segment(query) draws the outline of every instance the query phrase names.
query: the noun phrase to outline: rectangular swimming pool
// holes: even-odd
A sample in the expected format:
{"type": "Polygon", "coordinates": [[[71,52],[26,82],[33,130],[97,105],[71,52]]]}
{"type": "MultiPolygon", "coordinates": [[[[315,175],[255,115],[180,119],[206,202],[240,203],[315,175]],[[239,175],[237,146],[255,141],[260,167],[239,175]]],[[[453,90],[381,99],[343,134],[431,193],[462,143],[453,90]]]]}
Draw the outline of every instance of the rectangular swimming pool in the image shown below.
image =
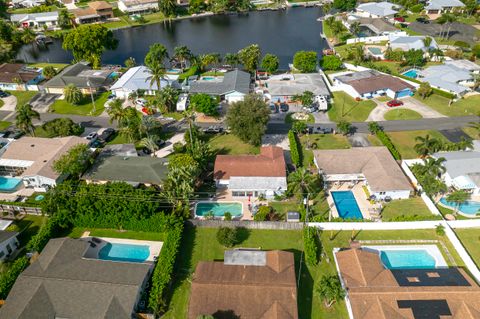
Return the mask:
{"type": "Polygon", "coordinates": [[[150,254],[150,250],[148,245],[123,244],[121,243],[108,243],[103,247],[102,247],[98,253],[98,258],[102,260],[116,261],[127,262],[136,262],[141,263],[146,261],[150,254]]]}
{"type": "Polygon", "coordinates": [[[410,78],[416,79],[418,76],[418,70],[414,69],[411,69],[407,71],[402,74],[403,75],[410,78]]]}
{"type": "Polygon", "coordinates": [[[443,257],[440,251],[436,245],[418,245],[410,246],[406,245],[404,246],[368,246],[363,248],[366,249],[374,250],[378,253],[382,262],[387,269],[431,269],[443,267],[447,267],[448,266],[443,257]]]}
{"type": "Polygon", "coordinates": [[[331,194],[339,215],[342,219],[363,219],[363,216],[352,191],[332,191],[331,194]]]}
{"type": "Polygon", "coordinates": [[[243,212],[243,207],[242,203],[238,202],[198,202],[195,207],[195,215],[199,217],[203,217],[211,212],[216,217],[223,217],[226,212],[230,213],[232,217],[238,217],[242,216],[243,212]]]}
{"type": "Polygon", "coordinates": [[[22,179],[10,177],[0,176],[0,192],[14,192],[19,186],[22,182],[22,179]]]}

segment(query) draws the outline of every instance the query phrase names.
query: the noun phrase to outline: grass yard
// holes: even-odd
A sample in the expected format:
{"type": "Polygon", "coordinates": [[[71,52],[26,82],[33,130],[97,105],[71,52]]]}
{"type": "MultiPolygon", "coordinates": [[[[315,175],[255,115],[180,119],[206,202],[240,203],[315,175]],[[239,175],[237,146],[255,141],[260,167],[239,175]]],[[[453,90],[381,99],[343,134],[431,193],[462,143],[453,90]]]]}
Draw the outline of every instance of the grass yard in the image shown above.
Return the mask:
{"type": "Polygon", "coordinates": [[[480,131],[477,130],[471,127],[464,127],[462,130],[473,139],[480,139],[480,131]]]}
{"type": "Polygon", "coordinates": [[[412,110],[406,109],[395,109],[388,111],[384,116],[385,120],[414,120],[424,118],[417,112],[412,110]]]}
{"type": "Polygon", "coordinates": [[[209,146],[210,145],[211,149],[219,154],[239,155],[242,154],[259,154],[259,147],[253,146],[242,141],[239,138],[232,134],[220,134],[218,135],[207,135],[208,141],[209,146]]]}
{"type": "Polygon", "coordinates": [[[16,97],[17,99],[17,105],[23,105],[29,103],[30,101],[38,92],[34,91],[7,91],[16,97]]]}
{"type": "Polygon", "coordinates": [[[463,245],[478,267],[480,267],[480,228],[467,228],[465,229],[453,229],[459,238],[463,245]]]}
{"type": "Polygon", "coordinates": [[[415,216],[413,215],[429,217],[432,220],[440,219],[440,216],[436,216],[431,213],[423,201],[420,197],[415,197],[407,199],[399,200],[394,200],[386,205],[383,209],[382,214],[382,221],[390,221],[394,219],[403,215],[406,216],[415,216]]]}
{"type": "MultiPolygon", "coordinates": [[[[223,260],[223,255],[225,248],[219,245],[216,239],[216,229],[187,227],[184,232],[182,244],[175,269],[175,280],[172,290],[172,296],[168,311],[163,318],[186,318],[189,300],[191,277],[199,261],[206,261],[223,260]]],[[[348,316],[344,302],[337,303],[330,309],[325,308],[323,303],[313,291],[315,284],[324,275],[336,273],[332,250],[336,247],[347,247],[352,233],[351,231],[328,231],[321,234],[322,246],[328,258],[322,259],[318,266],[308,267],[302,262],[301,267],[301,272],[298,290],[298,302],[299,318],[311,318],[315,319],[326,318],[333,319],[348,318],[348,316]],[[329,239],[332,234],[334,239],[329,239]]],[[[236,247],[259,247],[266,250],[278,249],[292,251],[295,256],[297,275],[300,267],[300,258],[303,248],[302,235],[301,231],[251,230],[244,230],[242,234],[242,242],[236,247]]],[[[444,242],[459,266],[464,265],[446,237],[439,237],[435,234],[435,230],[402,230],[400,231],[361,231],[355,233],[357,240],[373,240],[377,239],[408,240],[436,239],[444,242]]]]}
{"type": "Polygon", "coordinates": [[[21,220],[15,221],[13,225],[16,225],[16,231],[20,232],[18,239],[22,246],[26,244],[40,229],[47,221],[47,217],[43,216],[27,215],[21,220]]]}
{"type": "Polygon", "coordinates": [[[413,147],[417,143],[414,139],[418,136],[425,136],[429,133],[430,137],[436,138],[444,142],[447,142],[446,138],[438,131],[430,130],[421,130],[419,131],[413,131],[391,132],[387,133],[390,137],[397,150],[401,153],[402,158],[406,159],[417,158],[418,156],[413,147]]]}
{"type": "Polygon", "coordinates": [[[72,230],[68,236],[74,238],[80,238],[85,231],[90,231],[90,236],[110,238],[133,239],[139,240],[158,241],[165,241],[165,234],[158,232],[150,232],[130,231],[126,230],[106,229],[97,229],[77,228],[77,227],[72,230]]]}
{"type": "Polygon", "coordinates": [[[55,113],[62,114],[85,115],[91,115],[98,116],[103,112],[105,108],[105,104],[109,95],[109,92],[105,92],[95,97],[95,112],[93,112],[93,105],[91,101],[91,97],[89,95],[85,95],[81,103],[77,105],[73,105],[65,100],[56,100],[50,107],[55,113]]]}
{"type": "Polygon", "coordinates": [[[334,102],[328,112],[330,120],[337,122],[342,120],[350,122],[361,122],[365,121],[368,117],[371,111],[376,107],[376,103],[370,100],[363,100],[359,102],[355,101],[354,99],[347,94],[343,92],[333,92],[334,102]]]}
{"type": "Polygon", "coordinates": [[[4,130],[11,126],[12,124],[12,122],[6,121],[0,121],[0,130],[4,130]]]}
{"type": "Polygon", "coordinates": [[[67,66],[68,66],[68,64],[60,63],[31,63],[33,64],[29,64],[29,66],[39,68],[44,68],[47,66],[51,66],[55,68],[57,72],[61,71],[61,70],[67,66]]]}
{"type": "Polygon", "coordinates": [[[369,134],[367,137],[368,141],[370,142],[371,146],[384,146],[382,142],[374,135],[369,134]]]}
{"type": "MultiPolygon", "coordinates": [[[[300,200],[294,198],[286,201],[270,202],[267,204],[275,209],[274,210],[284,218],[285,218],[286,213],[292,211],[296,212],[300,212],[303,207],[303,204],[300,204],[300,200]]],[[[321,192],[313,201],[313,205],[309,206],[309,220],[311,220],[316,216],[322,216],[328,219],[329,210],[328,203],[326,199],[321,192]]]]}
{"type": "Polygon", "coordinates": [[[305,120],[297,120],[292,117],[295,113],[288,113],[285,118],[285,123],[292,123],[300,121],[302,122],[311,123],[311,124],[315,123],[315,120],[313,115],[312,114],[308,114],[308,118],[305,122],[305,120]]]}
{"type": "Polygon", "coordinates": [[[125,136],[120,134],[117,132],[116,132],[113,137],[107,144],[107,145],[122,144],[126,144],[130,143],[125,136]]]}
{"type": "Polygon", "coordinates": [[[326,149],[346,149],[351,147],[351,146],[346,137],[342,135],[336,134],[311,134],[307,135],[303,135],[299,138],[302,145],[303,153],[303,164],[306,168],[313,164],[313,149],[319,149],[317,150],[326,149]],[[307,150],[307,142],[310,147],[307,150]]]}
{"type": "Polygon", "coordinates": [[[427,105],[433,109],[447,116],[451,116],[453,117],[457,116],[478,115],[480,112],[480,95],[473,96],[466,98],[462,98],[456,102],[452,103],[449,107],[449,99],[436,94],[433,94],[423,100],[417,93],[413,96],[418,100],[427,105]]]}

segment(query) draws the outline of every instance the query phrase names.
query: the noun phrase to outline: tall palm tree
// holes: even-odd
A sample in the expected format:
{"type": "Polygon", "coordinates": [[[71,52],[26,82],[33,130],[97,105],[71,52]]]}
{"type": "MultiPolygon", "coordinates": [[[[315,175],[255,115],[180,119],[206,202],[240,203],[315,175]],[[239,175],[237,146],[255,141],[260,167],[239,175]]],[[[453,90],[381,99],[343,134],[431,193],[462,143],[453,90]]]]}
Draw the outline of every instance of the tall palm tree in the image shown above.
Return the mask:
{"type": "Polygon", "coordinates": [[[354,22],[352,23],[350,28],[352,33],[357,37],[360,32],[360,23],[358,22],[354,22]]]}
{"type": "Polygon", "coordinates": [[[455,204],[455,209],[454,214],[455,216],[458,212],[460,205],[464,203],[470,199],[471,195],[471,194],[463,190],[457,190],[447,195],[446,198],[447,202],[451,202],[455,204]]]}
{"type": "Polygon", "coordinates": [[[158,96],[160,104],[165,107],[165,109],[169,112],[173,112],[175,111],[179,93],[178,90],[170,86],[166,86],[168,87],[165,87],[160,91],[158,96]]]}
{"type": "Polygon", "coordinates": [[[223,59],[224,63],[233,67],[239,64],[239,59],[238,54],[234,53],[226,53],[223,59]]]}
{"type": "Polygon", "coordinates": [[[150,135],[150,136],[145,137],[140,141],[140,145],[147,148],[151,153],[153,157],[156,157],[155,153],[159,148],[158,144],[157,143],[159,139],[158,137],[154,135],[150,135]]]}
{"type": "Polygon", "coordinates": [[[161,83],[162,79],[164,79],[166,72],[166,70],[163,64],[156,62],[158,63],[153,63],[150,67],[151,78],[150,79],[150,86],[151,86],[156,83],[158,91],[158,93],[161,89],[161,83]]]}
{"type": "Polygon", "coordinates": [[[299,193],[303,196],[310,193],[316,193],[320,190],[321,184],[321,180],[318,174],[313,174],[307,169],[302,167],[291,173],[288,177],[288,186],[294,193],[299,193]]]}
{"type": "Polygon", "coordinates": [[[414,150],[422,157],[426,157],[430,154],[435,152],[439,150],[441,146],[441,142],[437,139],[435,138],[431,138],[429,134],[428,133],[425,137],[419,136],[418,135],[415,139],[418,143],[414,146],[414,150]]]}
{"type": "Polygon", "coordinates": [[[193,55],[190,49],[186,46],[179,46],[174,48],[174,53],[173,57],[180,62],[182,69],[185,68],[186,68],[186,62],[191,60],[189,59],[191,59],[193,55]]]}
{"type": "Polygon", "coordinates": [[[432,157],[428,157],[430,158],[423,159],[423,166],[426,173],[428,173],[432,174],[437,177],[446,172],[446,168],[442,165],[446,160],[445,158],[441,157],[437,159],[432,157]]]}
{"type": "Polygon", "coordinates": [[[195,118],[195,114],[192,108],[189,109],[185,110],[182,114],[187,123],[188,123],[189,127],[190,145],[190,151],[193,155],[195,148],[195,144],[193,133],[193,129],[195,118]]]}
{"type": "Polygon", "coordinates": [[[160,127],[160,122],[156,120],[153,116],[144,116],[141,118],[140,127],[140,132],[148,137],[149,137],[151,132],[156,129],[160,127]]]}
{"type": "Polygon", "coordinates": [[[29,104],[22,105],[17,105],[16,110],[16,126],[25,133],[30,135],[35,136],[35,127],[33,124],[34,119],[40,120],[40,115],[37,111],[33,110],[32,106],[29,104]]]}
{"type": "Polygon", "coordinates": [[[122,104],[122,100],[117,99],[113,99],[115,100],[111,101],[107,110],[107,113],[110,117],[110,123],[113,123],[113,121],[117,121],[117,122],[120,126],[120,123],[124,120],[126,113],[125,109],[122,104]]]}

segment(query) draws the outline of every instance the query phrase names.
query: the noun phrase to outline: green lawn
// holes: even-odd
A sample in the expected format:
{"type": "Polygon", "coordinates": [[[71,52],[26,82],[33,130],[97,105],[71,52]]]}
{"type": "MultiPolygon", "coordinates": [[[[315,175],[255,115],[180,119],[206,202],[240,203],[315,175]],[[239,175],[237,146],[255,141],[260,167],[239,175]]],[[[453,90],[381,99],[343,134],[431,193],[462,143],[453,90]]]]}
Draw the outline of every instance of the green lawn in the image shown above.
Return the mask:
{"type": "Polygon", "coordinates": [[[374,135],[369,134],[367,137],[367,138],[372,146],[384,146],[382,142],[374,135]]]}
{"type": "Polygon", "coordinates": [[[462,129],[462,130],[473,139],[480,139],[480,131],[477,130],[471,127],[466,127],[462,129]]]}
{"type": "Polygon", "coordinates": [[[406,216],[414,216],[412,215],[431,217],[432,220],[440,218],[431,213],[423,201],[420,197],[415,197],[407,199],[399,200],[394,200],[386,205],[383,209],[382,214],[382,221],[389,221],[395,218],[403,215],[406,216]]]}
{"type": "MultiPolygon", "coordinates": [[[[303,204],[300,204],[301,201],[295,198],[284,201],[277,201],[269,202],[268,205],[273,207],[275,211],[283,217],[281,218],[285,218],[286,213],[292,211],[296,212],[300,212],[300,210],[303,206],[303,204]]],[[[329,211],[328,203],[323,193],[319,193],[317,197],[313,199],[313,204],[309,208],[309,220],[312,220],[317,215],[325,217],[327,220],[329,211]]]]}
{"type": "Polygon", "coordinates": [[[418,156],[413,148],[416,143],[415,137],[420,136],[425,136],[428,134],[432,137],[436,138],[444,142],[447,142],[447,140],[440,132],[432,130],[424,130],[422,131],[413,131],[391,132],[387,133],[390,137],[397,150],[400,152],[401,156],[405,159],[417,158],[418,156]]]}
{"type": "Polygon", "coordinates": [[[61,114],[86,115],[91,115],[98,116],[104,111],[105,107],[105,103],[109,95],[109,92],[105,92],[95,97],[95,106],[96,110],[93,113],[93,106],[90,95],[85,95],[81,103],[77,105],[73,105],[65,100],[56,100],[50,108],[56,113],[61,114]]]}
{"type": "Polygon", "coordinates": [[[293,123],[299,121],[305,122],[308,123],[315,123],[315,120],[312,114],[308,114],[308,119],[306,121],[302,120],[297,120],[291,117],[296,113],[288,113],[285,118],[285,123],[293,123]]]}
{"type": "Polygon", "coordinates": [[[117,131],[114,136],[107,144],[107,145],[120,144],[126,144],[130,143],[125,136],[120,134],[117,131]]]}
{"type": "Polygon", "coordinates": [[[11,126],[12,122],[6,121],[0,121],[0,130],[4,130],[11,126]]]}
{"type": "MultiPolygon", "coordinates": [[[[189,298],[191,278],[196,266],[199,261],[208,261],[223,260],[223,255],[225,248],[218,244],[216,238],[216,229],[187,227],[183,236],[183,240],[175,270],[175,276],[176,280],[172,288],[172,296],[168,311],[163,318],[171,319],[176,318],[186,318],[189,298]]],[[[297,298],[298,302],[299,318],[311,318],[315,319],[326,318],[332,319],[349,318],[343,301],[336,304],[330,309],[325,309],[323,302],[313,293],[313,287],[323,275],[336,273],[336,269],[332,251],[336,247],[347,247],[352,233],[351,231],[328,231],[321,234],[322,246],[328,257],[323,259],[318,266],[308,267],[302,262],[297,298]],[[329,236],[333,234],[333,240],[330,240],[329,236]]],[[[300,258],[303,247],[301,231],[249,230],[244,230],[241,236],[243,240],[237,247],[257,247],[267,250],[278,249],[292,251],[295,256],[297,274],[300,269],[300,258]]],[[[444,242],[459,266],[464,266],[447,238],[437,236],[434,230],[406,230],[404,231],[361,231],[355,233],[358,240],[376,240],[380,239],[405,240],[411,240],[436,239],[444,242]]]]}
{"type": "Polygon", "coordinates": [[[209,146],[210,145],[211,149],[219,154],[239,155],[242,154],[259,154],[259,148],[243,142],[239,138],[232,134],[220,134],[218,135],[207,135],[208,141],[209,146]]]}
{"type": "Polygon", "coordinates": [[[467,98],[462,98],[456,102],[452,103],[449,107],[449,99],[438,95],[437,94],[433,94],[423,100],[418,94],[415,94],[414,97],[423,103],[427,105],[433,109],[445,115],[454,117],[457,116],[478,115],[480,112],[480,96],[478,95],[467,98]]]}
{"type": "Polygon", "coordinates": [[[343,92],[333,92],[334,102],[328,112],[329,118],[333,121],[338,122],[342,120],[350,122],[360,122],[365,121],[368,117],[371,111],[376,107],[376,103],[370,100],[363,100],[359,102],[356,101],[351,97],[347,94],[343,92]]]}
{"type": "Polygon", "coordinates": [[[413,120],[420,119],[423,117],[417,112],[412,110],[406,109],[395,109],[388,111],[384,116],[385,120],[413,120]]]}
{"type": "Polygon", "coordinates": [[[165,234],[158,232],[145,232],[133,231],[110,229],[96,229],[78,228],[74,228],[67,236],[74,238],[80,238],[85,231],[90,231],[90,236],[110,238],[134,239],[138,240],[161,241],[165,241],[165,234]]]}
{"type": "Polygon", "coordinates": [[[20,232],[18,239],[22,246],[26,244],[30,240],[32,236],[34,236],[47,221],[47,217],[43,216],[27,215],[22,220],[14,221],[16,231],[20,232]]]}
{"type": "Polygon", "coordinates": [[[68,66],[68,64],[58,63],[31,63],[33,64],[29,64],[29,66],[39,68],[45,68],[46,66],[50,66],[54,67],[57,71],[58,72],[60,71],[67,66],[68,66]]]}
{"type": "Polygon", "coordinates": [[[188,69],[185,72],[180,74],[178,80],[181,81],[185,80],[187,78],[196,74],[198,70],[198,68],[196,67],[192,67],[188,69]]]}
{"type": "Polygon", "coordinates": [[[39,92],[33,91],[7,91],[16,97],[17,99],[17,105],[23,105],[29,103],[29,102],[33,96],[34,96],[39,92]]]}
{"type": "Polygon", "coordinates": [[[453,229],[459,238],[463,245],[478,267],[480,267],[480,228],[467,228],[465,229],[453,229]]]}
{"type": "Polygon", "coordinates": [[[326,149],[346,149],[351,147],[351,146],[346,137],[342,135],[338,134],[311,134],[307,135],[303,135],[299,138],[302,145],[303,153],[303,164],[306,168],[313,164],[313,153],[312,149],[319,149],[317,150],[326,149]],[[307,142],[309,146],[309,149],[307,149],[307,142]]]}

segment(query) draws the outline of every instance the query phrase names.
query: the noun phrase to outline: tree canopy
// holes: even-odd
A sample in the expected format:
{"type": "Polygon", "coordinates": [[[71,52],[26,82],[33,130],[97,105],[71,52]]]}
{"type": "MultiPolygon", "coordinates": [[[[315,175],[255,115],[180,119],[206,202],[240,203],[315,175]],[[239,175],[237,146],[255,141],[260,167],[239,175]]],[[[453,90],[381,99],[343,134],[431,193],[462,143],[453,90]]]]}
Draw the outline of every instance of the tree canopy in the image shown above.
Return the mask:
{"type": "Polygon", "coordinates": [[[154,43],[154,44],[150,46],[149,50],[145,57],[144,62],[144,63],[147,67],[151,69],[153,65],[159,64],[163,64],[165,59],[169,57],[166,47],[159,43],[154,43]]]}
{"type": "Polygon", "coordinates": [[[340,70],[342,67],[342,63],[341,59],[338,56],[334,55],[326,55],[328,56],[324,56],[320,62],[320,65],[323,70],[340,70]]]}
{"type": "Polygon", "coordinates": [[[261,64],[262,69],[263,69],[269,73],[273,73],[277,71],[279,66],[279,59],[276,55],[270,54],[266,54],[263,58],[261,64]]]}
{"type": "Polygon", "coordinates": [[[59,159],[54,162],[53,167],[56,172],[60,174],[75,176],[77,177],[85,171],[85,170],[93,161],[89,147],[85,144],[79,144],[74,146],[66,153],[62,155],[59,159]]]}
{"type": "Polygon", "coordinates": [[[317,63],[317,53],[314,51],[299,51],[294,54],[293,64],[295,68],[303,73],[311,73],[316,71],[317,63]]]}
{"type": "Polygon", "coordinates": [[[253,44],[251,45],[246,47],[242,49],[238,52],[238,57],[240,61],[243,65],[245,69],[251,72],[254,72],[257,68],[258,62],[260,58],[261,54],[261,52],[260,48],[258,44],[253,44]]]}
{"type": "Polygon", "coordinates": [[[336,9],[343,11],[348,11],[353,10],[356,6],[356,0],[334,0],[333,3],[333,7],[336,9]]]}
{"type": "Polygon", "coordinates": [[[214,116],[218,114],[217,108],[217,104],[214,99],[210,96],[206,94],[195,94],[190,97],[190,105],[198,112],[204,113],[206,115],[214,116]]]}

